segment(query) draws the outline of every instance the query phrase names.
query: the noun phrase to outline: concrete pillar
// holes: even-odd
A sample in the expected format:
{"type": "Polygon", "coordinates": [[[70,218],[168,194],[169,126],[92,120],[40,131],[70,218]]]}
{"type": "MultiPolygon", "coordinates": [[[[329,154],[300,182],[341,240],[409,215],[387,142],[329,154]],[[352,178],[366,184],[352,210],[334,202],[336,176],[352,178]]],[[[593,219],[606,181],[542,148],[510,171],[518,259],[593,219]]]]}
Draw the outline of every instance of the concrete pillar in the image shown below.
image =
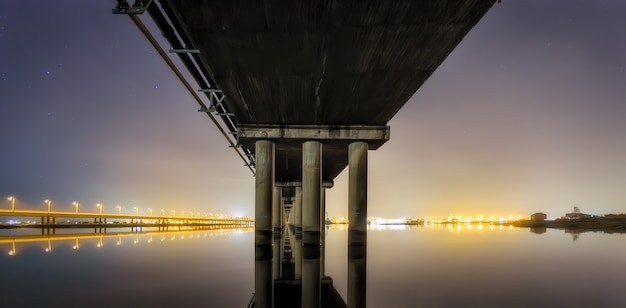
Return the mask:
{"type": "Polygon", "coordinates": [[[302,193],[303,245],[319,245],[320,241],[320,226],[321,186],[321,179],[322,143],[315,141],[308,141],[303,143],[302,152],[303,156],[302,179],[302,193]]]}
{"type": "Polygon", "coordinates": [[[282,191],[282,187],[276,187],[276,185],[273,189],[273,204],[272,208],[273,214],[273,228],[275,233],[280,233],[283,224],[282,221],[282,210],[283,206],[282,191]]]}
{"type": "Polygon", "coordinates": [[[301,234],[302,230],[302,188],[301,186],[299,187],[295,187],[295,194],[294,207],[293,205],[294,211],[294,217],[295,223],[294,221],[296,235],[297,234],[301,234]]]}
{"type": "Polygon", "coordinates": [[[320,245],[310,245],[308,246],[302,246],[303,259],[302,262],[302,289],[301,308],[321,308],[321,288],[320,265],[320,245]]]}
{"type": "Polygon", "coordinates": [[[365,242],[367,229],[367,158],[368,144],[364,142],[354,142],[349,145],[348,153],[349,175],[349,237],[361,237],[363,239],[357,238],[352,240],[365,242]]]}
{"type": "Polygon", "coordinates": [[[255,232],[256,236],[255,243],[258,244],[271,244],[271,241],[268,243],[261,242],[266,239],[272,239],[268,236],[273,232],[272,215],[272,211],[275,176],[275,147],[273,142],[266,140],[258,140],[255,144],[256,173],[255,178],[255,217],[256,215],[255,232]]]}
{"type": "MultiPolygon", "coordinates": [[[[255,248],[255,307],[262,308],[274,308],[273,302],[274,286],[272,276],[272,245],[257,245],[255,248]]],[[[269,241],[272,239],[266,239],[269,241]]]]}
{"type": "Polygon", "coordinates": [[[366,307],[366,261],[367,227],[367,158],[368,144],[364,142],[355,142],[350,144],[348,149],[349,179],[349,222],[348,245],[348,299],[347,303],[350,308],[361,308],[366,307]]]}
{"type": "Polygon", "coordinates": [[[323,279],[325,276],[325,231],[326,227],[325,223],[326,217],[326,188],[321,188],[321,205],[320,222],[321,226],[320,243],[321,243],[320,248],[320,274],[323,279]]]}

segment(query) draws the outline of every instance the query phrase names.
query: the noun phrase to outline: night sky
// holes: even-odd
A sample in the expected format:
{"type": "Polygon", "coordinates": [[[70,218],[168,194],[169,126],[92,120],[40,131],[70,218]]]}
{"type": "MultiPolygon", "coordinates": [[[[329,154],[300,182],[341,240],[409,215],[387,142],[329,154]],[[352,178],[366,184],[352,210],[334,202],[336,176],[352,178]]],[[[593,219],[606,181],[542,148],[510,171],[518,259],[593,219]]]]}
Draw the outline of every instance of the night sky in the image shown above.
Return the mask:
{"type": "MultiPolygon", "coordinates": [[[[374,216],[446,217],[452,215],[523,215],[543,210],[551,219],[577,207],[589,214],[626,213],[626,34],[626,2],[619,0],[504,0],[493,7],[390,123],[392,139],[378,150],[369,152],[369,215],[374,216]]],[[[16,195],[18,208],[45,209],[44,199],[51,198],[53,209],[71,210],[73,201],[79,202],[81,211],[96,210],[96,202],[112,213],[118,203],[128,213],[136,206],[146,214],[148,209],[185,210],[252,216],[254,211],[254,178],[204,113],[198,113],[196,103],[128,17],[110,13],[116,1],[77,1],[1,0],[0,5],[0,183],[1,207],[10,207],[6,197],[16,195]]],[[[330,216],[347,216],[347,174],[342,173],[326,196],[330,216]]]]}

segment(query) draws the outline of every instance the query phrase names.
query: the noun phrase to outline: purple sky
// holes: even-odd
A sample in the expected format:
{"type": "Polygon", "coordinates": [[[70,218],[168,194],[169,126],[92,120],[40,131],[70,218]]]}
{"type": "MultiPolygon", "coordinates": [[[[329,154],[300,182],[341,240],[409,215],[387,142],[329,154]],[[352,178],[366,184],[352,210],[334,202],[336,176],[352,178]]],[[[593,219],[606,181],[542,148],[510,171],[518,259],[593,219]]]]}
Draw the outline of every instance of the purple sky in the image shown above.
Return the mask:
{"type": "MultiPolygon", "coordinates": [[[[626,30],[625,1],[505,0],[495,5],[391,122],[392,139],[380,149],[369,153],[369,215],[443,217],[450,215],[524,215],[543,210],[552,218],[578,207],[591,214],[626,213],[626,30]]],[[[79,201],[82,210],[94,210],[97,202],[112,212],[118,203],[127,212],[136,206],[145,213],[147,208],[253,215],[254,179],[206,116],[197,112],[197,105],[127,16],[110,14],[116,1],[60,1],[4,0],[0,2],[0,176],[0,206],[11,206],[6,197],[16,195],[18,207],[44,208],[43,200],[50,197],[54,208],[70,210],[72,201],[79,201]]],[[[330,216],[347,216],[347,175],[342,173],[327,195],[330,216]]]]}

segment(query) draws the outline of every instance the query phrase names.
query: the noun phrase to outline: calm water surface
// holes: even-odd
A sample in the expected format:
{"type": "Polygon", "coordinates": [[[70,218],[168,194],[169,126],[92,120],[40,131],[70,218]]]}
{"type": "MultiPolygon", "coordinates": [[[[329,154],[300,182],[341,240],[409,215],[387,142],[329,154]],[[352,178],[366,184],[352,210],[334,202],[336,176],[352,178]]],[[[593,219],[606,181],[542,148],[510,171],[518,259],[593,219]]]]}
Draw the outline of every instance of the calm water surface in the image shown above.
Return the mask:
{"type": "MultiPolygon", "coordinates": [[[[618,234],[584,233],[577,237],[559,230],[550,230],[540,235],[525,229],[473,226],[372,228],[368,234],[367,261],[367,302],[369,307],[626,307],[626,236],[618,234]]],[[[60,240],[15,243],[15,252],[10,238],[17,233],[26,233],[34,231],[3,231],[0,242],[0,307],[246,307],[254,291],[254,231],[235,229],[144,234],[126,234],[73,238],[71,234],[60,240]]],[[[327,231],[325,273],[333,278],[335,287],[345,300],[347,293],[347,230],[332,228],[327,231]]]]}

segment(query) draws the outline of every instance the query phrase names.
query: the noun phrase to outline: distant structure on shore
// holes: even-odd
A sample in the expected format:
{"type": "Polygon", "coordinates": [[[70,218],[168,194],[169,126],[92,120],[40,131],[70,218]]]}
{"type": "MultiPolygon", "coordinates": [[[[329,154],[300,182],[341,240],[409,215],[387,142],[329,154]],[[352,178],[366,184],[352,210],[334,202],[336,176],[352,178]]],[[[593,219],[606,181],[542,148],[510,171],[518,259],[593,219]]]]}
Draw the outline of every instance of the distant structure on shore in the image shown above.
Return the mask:
{"type": "Polygon", "coordinates": [[[537,212],[537,213],[532,214],[530,219],[531,221],[540,222],[544,221],[547,219],[547,215],[546,214],[541,212],[537,212]]]}
{"type": "Polygon", "coordinates": [[[578,219],[583,218],[592,217],[592,215],[582,213],[578,207],[576,206],[574,206],[573,212],[567,213],[565,215],[564,219],[578,219]]]}

